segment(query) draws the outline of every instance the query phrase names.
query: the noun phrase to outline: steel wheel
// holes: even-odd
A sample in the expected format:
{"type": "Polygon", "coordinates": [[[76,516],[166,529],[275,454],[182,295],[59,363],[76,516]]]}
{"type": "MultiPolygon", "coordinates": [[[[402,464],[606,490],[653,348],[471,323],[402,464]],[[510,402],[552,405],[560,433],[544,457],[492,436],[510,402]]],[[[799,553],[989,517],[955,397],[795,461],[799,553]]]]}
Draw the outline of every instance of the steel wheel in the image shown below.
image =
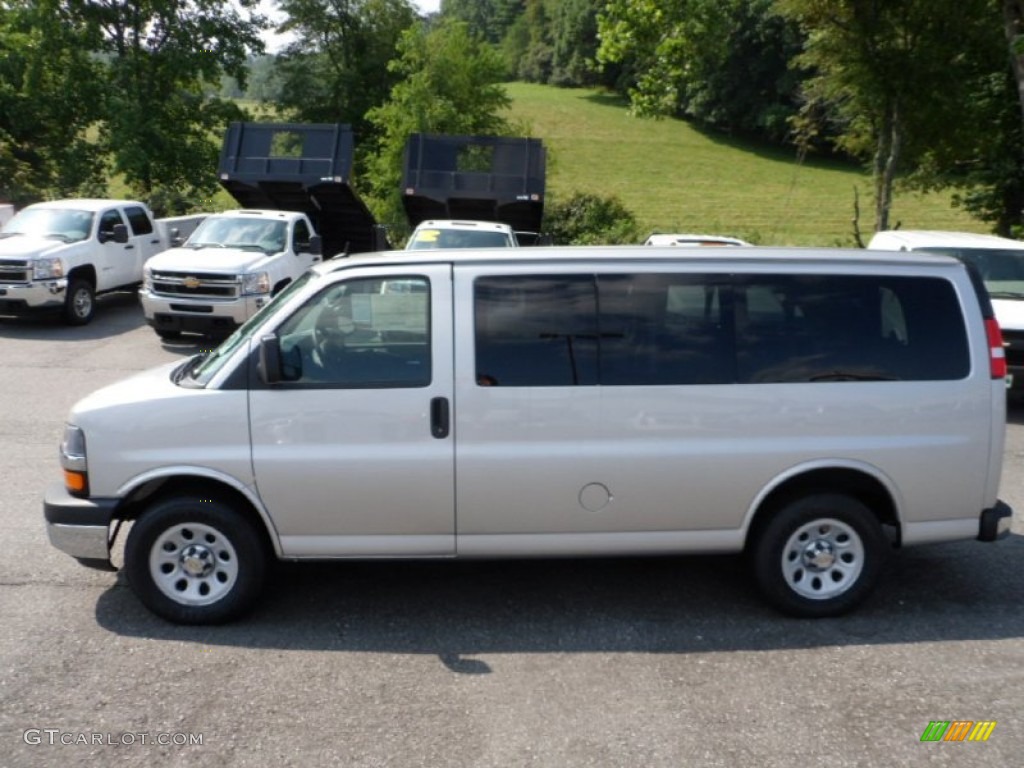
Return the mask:
{"type": "Polygon", "coordinates": [[[755,534],[748,548],[758,585],[769,601],[783,612],[800,617],[822,617],[842,614],[860,603],[871,591],[879,573],[887,544],[877,518],[861,501],[846,494],[811,494],[795,500],[770,513],[771,517],[755,534]]]}
{"type": "Polygon", "coordinates": [[[125,571],[130,585],[147,608],[166,619],[177,623],[198,624],[220,623],[236,618],[254,605],[262,586],[268,553],[262,537],[245,510],[238,509],[219,499],[182,496],[159,501],[143,512],[130,531],[125,548],[125,571]]]}
{"type": "Polygon", "coordinates": [[[229,593],[236,583],[238,575],[238,556],[230,540],[214,527],[197,523],[183,523],[165,530],[152,545],[149,561],[150,575],[158,589],[169,598],[183,604],[201,606],[213,604],[229,593]]]}
{"type": "Polygon", "coordinates": [[[794,592],[809,599],[820,600],[829,599],[844,593],[855,584],[864,566],[864,546],[860,537],[854,529],[838,520],[828,518],[810,522],[797,529],[784,546],[781,565],[786,581],[794,592]]]}
{"type": "Polygon", "coordinates": [[[95,310],[95,301],[94,290],[90,281],[80,278],[76,278],[71,280],[68,286],[64,310],[64,316],[67,323],[71,325],[85,325],[91,320],[95,310]]]}

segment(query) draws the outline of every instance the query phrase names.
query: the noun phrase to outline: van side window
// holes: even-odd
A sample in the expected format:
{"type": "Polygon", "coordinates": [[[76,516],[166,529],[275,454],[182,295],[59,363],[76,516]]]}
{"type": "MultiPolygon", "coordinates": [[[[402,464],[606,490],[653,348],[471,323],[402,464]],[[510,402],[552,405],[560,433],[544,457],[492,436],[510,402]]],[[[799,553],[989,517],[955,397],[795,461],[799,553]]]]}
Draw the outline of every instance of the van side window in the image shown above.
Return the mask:
{"type": "Polygon", "coordinates": [[[969,351],[959,303],[950,282],[933,278],[857,276],[786,276],[738,277],[734,291],[738,377],[740,383],[900,380],[948,380],[966,377],[970,368],[969,351]]]}
{"type": "Polygon", "coordinates": [[[284,377],[287,382],[321,388],[387,388],[428,386],[431,380],[429,317],[430,296],[428,279],[416,276],[354,279],[332,285],[314,297],[278,329],[284,377]]]}
{"type": "Polygon", "coordinates": [[[598,279],[600,384],[605,385],[663,385],[728,383],[734,380],[734,353],[730,319],[726,311],[730,307],[726,279],[719,277],[663,274],[640,274],[636,275],[601,275],[598,279]]]}
{"type": "Polygon", "coordinates": [[[592,385],[597,383],[597,340],[595,282],[592,276],[568,275],[547,275],[543,276],[498,276],[478,279],[475,284],[476,382],[482,386],[557,386],[592,385]]]}

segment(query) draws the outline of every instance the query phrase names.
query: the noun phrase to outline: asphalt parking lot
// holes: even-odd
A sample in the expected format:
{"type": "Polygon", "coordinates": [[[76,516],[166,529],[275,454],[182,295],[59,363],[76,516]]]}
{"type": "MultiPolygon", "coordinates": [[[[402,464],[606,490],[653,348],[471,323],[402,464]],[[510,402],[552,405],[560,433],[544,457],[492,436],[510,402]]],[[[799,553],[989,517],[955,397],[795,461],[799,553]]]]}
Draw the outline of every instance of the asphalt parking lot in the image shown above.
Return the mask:
{"type": "Polygon", "coordinates": [[[876,595],[853,616],[808,622],[782,618],[761,602],[736,557],[477,563],[382,563],[285,565],[275,569],[259,609],[245,621],[224,627],[190,628],[167,624],[142,609],[119,575],[87,570],[48,544],[40,511],[43,488],[59,478],[57,446],[66,412],[82,395],[132,373],[194,352],[203,342],[163,345],[144,323],[134,295],[101,298],[94,324],[72,330],[50,319],[0,320],[0,763],[4,766],[430,766],[814,766],[1020,765],[1024,739],[1024,404],[1011,407],[1002,495],[1018,512],[1011,537],[994,545],[968,542],[909,549],[890,558],[876,595]],[[996,721],[985,743],[921,743],[922,732],[935,720],[996,721]]]}

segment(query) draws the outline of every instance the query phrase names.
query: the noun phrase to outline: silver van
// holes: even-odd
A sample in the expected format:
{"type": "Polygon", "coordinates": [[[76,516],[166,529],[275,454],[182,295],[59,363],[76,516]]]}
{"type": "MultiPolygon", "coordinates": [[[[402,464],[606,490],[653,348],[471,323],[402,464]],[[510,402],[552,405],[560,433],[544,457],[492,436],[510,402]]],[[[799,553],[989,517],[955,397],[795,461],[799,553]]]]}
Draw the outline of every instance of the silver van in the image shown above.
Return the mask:
{"type": "Polygon", "coordinates": [[[88,565],[111,568],[111,546],[123,522],[131,522],[123,554],[128,580],[145,606],[173,622],[206,623],[233,619],[255,604],[269,560],[350,558],[504,558],[746,552],[757,583],[771,603],[793,616],[832,616],[848,610],[866,598],[889,548],[956,539],[996,540],[1009,531],[1011,510],[998,499],[1005,430],[1005,362],[999,329],[980,279],[961,262],[944,256],[828,250],[716,249],[689,251],[627,247],[392,252],[328,261],[301,277],[211,354],[156,369],[100,390],[73,407],[60,451],[66,483],[48,488],[43,506],[51,543],[88,565]]]}

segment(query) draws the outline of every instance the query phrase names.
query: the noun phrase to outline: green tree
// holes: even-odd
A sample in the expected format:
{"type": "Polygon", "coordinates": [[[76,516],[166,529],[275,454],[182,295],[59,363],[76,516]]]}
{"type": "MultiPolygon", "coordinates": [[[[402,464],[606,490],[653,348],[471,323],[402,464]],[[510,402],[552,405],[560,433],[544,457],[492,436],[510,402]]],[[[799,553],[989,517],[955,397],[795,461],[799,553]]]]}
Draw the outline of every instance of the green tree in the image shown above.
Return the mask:
{"type": "Polygon", "coordinates": [[[564,201],[548,201],[544,218],[544,233],[550,236],[555,244],[572,245],[629,244],[639,242],[641,237],[639,227],[634,215],[615,197],[605,197],[588,193],[576,192],[564,201]]]}
{"type": "Polygon", "coordinates": [[[258,34],[266,23],[253,9],[257,0],[237,0],[233,6],[214,0],[67,0],[65,5],[91,29],[97,41],[95,51],[101,54],[104,116],[100,133],[100,146],[111,155],[115,172],[121,173],[134,193],[147,198],[155,195],[176,211],[205,203],[216,184],[216,166],[220,137],[227,123],[244,115],[233,103],[210,94],[218,88],[222,74],[233,76],[244,88],[247,54],[264,49],[258,34]]]}
{"type": "Polygon", "coordinates": [[[556,0],[548,10],[552,54],[550,83],[557,85],[576,86],[592,85],[598,82],[597,72],[594,66],[598,45],[598,34],[597,15],[604,3],[599,0],[556,0]]]}
{"type": "Polygon", "coordinates": [[[299,120],[310,122],[339,122],[351,124],[359,136],[373,128],[365,120],[366,113],[386,100],[398,77],[387,66],[396,55],[397,44],[403,32],[415,24],[416,14],[409,0],[281,0],[279,8],[288,18],[280,30],[294,33],[296,39],[277,57],[278,107],[299,120]]]}
{"type": "Polygon", "coordinates": [[[527,0],[442,0],[440,7],[442,18],[465,22],[471,35],[492,43],[498,43],[503,40],[511,27],[522,13],[527,0]]]}
{"type": "Polygon", "coordinates": [[[596,56],[605,67],[621,66],[619,89],[629,96],[634,113],[644,116],[681,115],[725,131],[762,135],[779,142],[787,135],[787,118],[796,112],[799,75],[790,70],[790,59],[800,50],[803,42],[797,25],[779,16],[770,0],[609,0],[597,18],[601,43],[596,56]]]}
{"type": "Polygon", "coordinates": [[[20,2],[0,2],[0,199],[23,205],[41,198],[100,191],[106,174],[98,149],[88,140],[87,131],[101,117],[101,92],[99,64],[88,54],[95,42],[81,23],[57,0],[31,0],[20,2]]]}
{"type": "Polygon", "coordinates": [[[369,180],[368,200],[378,219],[391,225],[396,236],[406,232],[400,190],[404,148],[409,136],[417,132],[461,135],[516,135],[518,129],[501,113],[512,104],[501,83],[504,72],[503,62],[492,46],[473,36],[464,22],[443,19],[431,28],[420,23],[404,33],[398,47],[399,55],[388,67],[400,78],[386,103],[370,111],[367,118],[377,129],[381,138],[375,152],[368,162],[369,180]]]}
{"type": "Polygon", "coordinates": [[[809,42],[798,62],[815,72],[804,86],[807,102],[799,127],[804,138],[813,137],[824,119],[831,120],[839,148],[868,161],[873,175],[876,231],[889,228],[894,186],[898,173],[911,171],[936,147],[963,146],[977,130],[965,109],[977,80],[977,51],[988,48],[992,30],[1000,27],[990,0],[894,0],[885,3],[872,0],[778,0],[777,8],[804,29],[809,42]]]}

